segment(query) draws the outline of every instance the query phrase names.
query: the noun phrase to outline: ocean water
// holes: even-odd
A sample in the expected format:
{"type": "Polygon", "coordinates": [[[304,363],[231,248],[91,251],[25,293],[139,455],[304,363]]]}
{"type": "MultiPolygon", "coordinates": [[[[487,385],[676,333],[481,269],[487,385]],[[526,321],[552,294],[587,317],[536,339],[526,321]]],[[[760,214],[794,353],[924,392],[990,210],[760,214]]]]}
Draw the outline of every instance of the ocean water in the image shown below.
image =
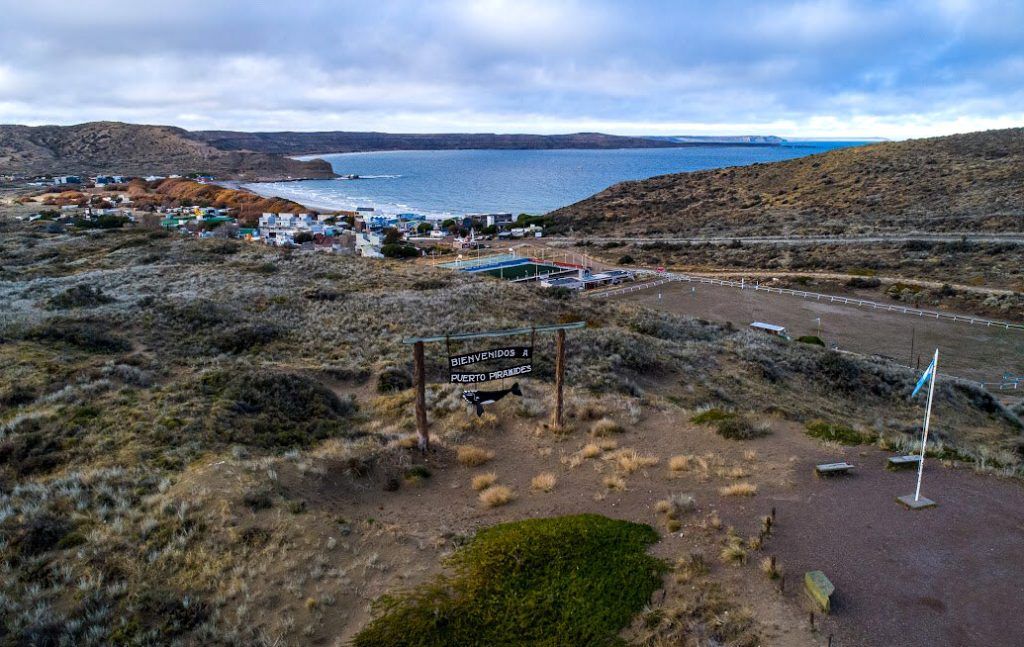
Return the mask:
{"type": "Polygon", "coordinates": [[[579,201],[615,183],[673,173],[784,160],[865,142],[824,142],[795,142],[780,146],[702,146],[656,149],[578,150],[478,150],[400,151],[336,154],[315,156],[328,160],[338,174],[357,175],[361,178],[248,184],[248,188],[260,194],[288,198],[315,209],[354,209],[368,206],[387,214],[411,212],[437,217],[469,213],[502,212],[540,214],[579,201]]]}

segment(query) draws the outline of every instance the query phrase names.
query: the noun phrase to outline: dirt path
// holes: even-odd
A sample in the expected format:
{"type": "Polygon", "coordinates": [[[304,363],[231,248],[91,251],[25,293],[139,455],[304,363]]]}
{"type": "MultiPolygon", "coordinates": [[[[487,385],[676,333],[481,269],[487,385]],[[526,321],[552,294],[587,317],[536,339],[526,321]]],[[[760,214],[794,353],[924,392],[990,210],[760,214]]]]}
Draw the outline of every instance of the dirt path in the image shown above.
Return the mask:
{"type": "MultiPolygon", "coordinates": [[[[716,270],[705,268],[700,270],[687,272],[698,276],[727,277],[789,278],[803,276],[819,279],[845,281],[855,278],[864,278],[857,275],[841,273],[819,272],[792,272],[757,270],[716,270]]],[[[930,288],[942,288],[945,284],[957,290],[981,294],[1016,294],[1016,291],[1008,289],[983,287],[960,284],[952,284],[935,281],[897,277],[875,276],[883,284],[892,284],[896,283],[919,286],[930,288]]]]}
{"type": "Polygon", "coordinates": [[[937,234],[924,232],[918,233],[910,232],[896,235],[834,236],[821,235],[817,236],[714,236],[680,237],[647,236],[639,237],[613,237],[553,238],[554,241],[574,244],[583,240],[600,243],[611,242],[636,243],[648,243],[655,242],[679,244],[713,244],[724,245],[739,241],[743,243],[785,245],[829,244],[901,243],[915,241],[940,242],[960,242],[964,240],[971,242],[1024,244],[1024,233],[1016,232],[997,233],[955,232],[937,234]]]}

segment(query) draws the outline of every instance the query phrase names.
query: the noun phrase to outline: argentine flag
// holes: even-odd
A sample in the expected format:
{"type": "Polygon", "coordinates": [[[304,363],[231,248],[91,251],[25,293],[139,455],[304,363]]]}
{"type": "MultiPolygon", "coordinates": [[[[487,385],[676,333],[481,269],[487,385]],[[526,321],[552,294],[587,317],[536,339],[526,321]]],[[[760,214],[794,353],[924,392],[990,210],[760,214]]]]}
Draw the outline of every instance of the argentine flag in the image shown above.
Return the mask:
{"type": "Polygon", "coordinates": [[[928,381],[928,380],[934,376],[936,360],[934,358],[919,380],[911,396],[911,398],[915,397],[921,389],[928,381]]]}

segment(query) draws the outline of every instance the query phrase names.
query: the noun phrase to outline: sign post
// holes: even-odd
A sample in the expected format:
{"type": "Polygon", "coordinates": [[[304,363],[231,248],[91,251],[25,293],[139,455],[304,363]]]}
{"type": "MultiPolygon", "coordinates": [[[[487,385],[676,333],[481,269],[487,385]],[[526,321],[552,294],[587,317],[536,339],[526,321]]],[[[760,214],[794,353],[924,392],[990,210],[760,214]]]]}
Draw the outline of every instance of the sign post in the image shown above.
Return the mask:
{"type": "Polygon", "coordinates": [[[414,342],[414,385],[416,390],[415,401],[415,411],[418,439],[418,447],[422,453],[429,449],[429,440],[427,420],[425,390],[425,373],[424,346],[423,341],[414,342]]]}
{"type": "Polygon", "coordinates": [[[555,375],[555,387],[556,391],[555,400],[555,406],[553,416],[553,426],[560,428],[562,424],[563,414],[563,395],[564,373],[565,351],[565,333],[564,329],[559,329],[556,334],[556,352],[555,375]]]}
{"type": "MultiPolygon", "coordinates": [[[[424,345],[431,342],[447,342],[552,332],[556,332],[555,387],[555,406],[552,417],[553,424],[561,426],[563,418],[563,397],[565,362],[565,330],[586,328],[586,321],[502,330],[411,338],[404,339],[403,343],[413,346],[415,403],[416,423],[419,449],[424,452],[429,449],[429,425],[426,408],[426,375],[424,345]]],[[[533,347],[529,347],[508,347],[449,357],[450,381],[454,383],[465,383],[474,384],[528,374],[532,372],[533,347]],[[458,372],[450,369],[476,362],[495,359],[517,360],[524,363],[500,370],[487,372],[458,372]]]]}

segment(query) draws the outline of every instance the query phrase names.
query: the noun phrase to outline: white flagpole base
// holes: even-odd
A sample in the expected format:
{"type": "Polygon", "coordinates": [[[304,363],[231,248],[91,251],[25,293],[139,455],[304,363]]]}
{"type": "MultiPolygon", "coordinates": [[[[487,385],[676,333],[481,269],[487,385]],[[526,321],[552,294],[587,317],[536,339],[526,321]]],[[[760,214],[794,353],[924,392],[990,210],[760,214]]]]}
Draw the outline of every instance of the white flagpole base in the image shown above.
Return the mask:
{"type": "Polygon", "coordinates": [[[897,497],[897,501],[906,506],[908,509],[915,510],[938,506],[936,502],[925,497],[919,497],[916,501],[913,494],[906,495],[897,497]]]}

